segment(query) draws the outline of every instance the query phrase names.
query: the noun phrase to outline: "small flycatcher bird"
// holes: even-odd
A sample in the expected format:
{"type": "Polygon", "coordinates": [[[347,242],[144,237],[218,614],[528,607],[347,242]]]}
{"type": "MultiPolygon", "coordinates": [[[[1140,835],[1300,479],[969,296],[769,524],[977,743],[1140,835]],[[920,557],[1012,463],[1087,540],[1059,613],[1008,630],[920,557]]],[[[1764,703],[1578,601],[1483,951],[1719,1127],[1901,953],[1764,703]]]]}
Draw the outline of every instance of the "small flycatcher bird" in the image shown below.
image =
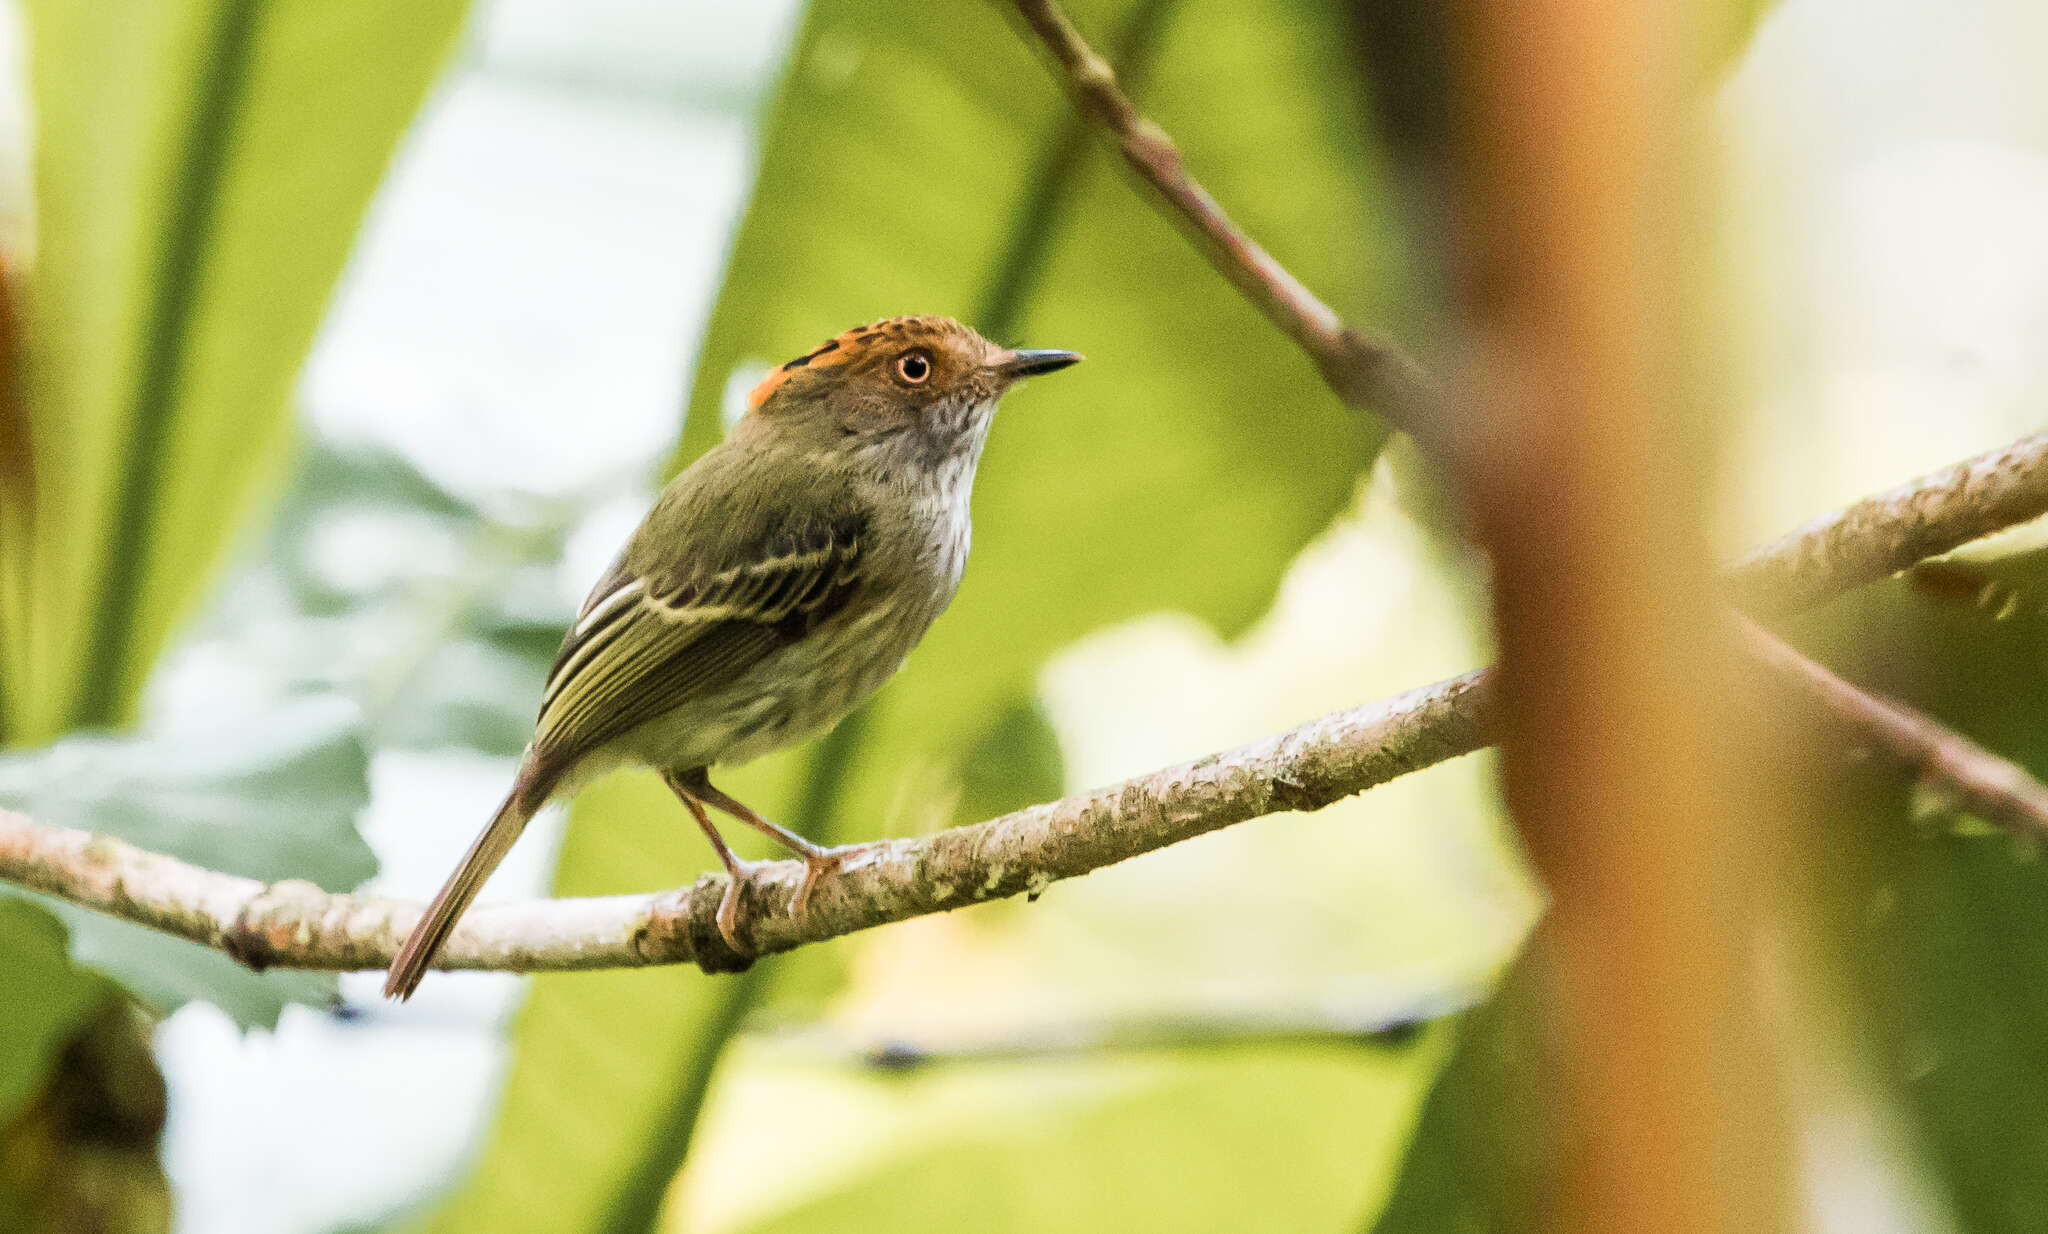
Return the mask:
{"type": "Polygon", "coordinates": [[[712,807],[775,838],[806,860],[806,875],[791,910],[801,915],[817,877],[837,867],[849,850],[824,848],[761,816],[712,785],[709,766],[745,762],[833,725],[894,674],[957,589],[970,545],[970,488],[998,400],[1019,379],[1065,368],[1082,357],[1064,350],[1008,350],[950,318],[889,318],[844,333],[773,371],[749,396],[750,409],[728,438],[673,479],[581,609],[547,681],[536,728],[508,797],[439,892],[392,963],[383,992],[402,1000],[410,995],[485,881],[545,801],[619,765],[657,769],[703,831],[729,874],[716,922],[728,945],[744,955],[737,917],[748,864],[736,859],[706,812],[712,807]]]}

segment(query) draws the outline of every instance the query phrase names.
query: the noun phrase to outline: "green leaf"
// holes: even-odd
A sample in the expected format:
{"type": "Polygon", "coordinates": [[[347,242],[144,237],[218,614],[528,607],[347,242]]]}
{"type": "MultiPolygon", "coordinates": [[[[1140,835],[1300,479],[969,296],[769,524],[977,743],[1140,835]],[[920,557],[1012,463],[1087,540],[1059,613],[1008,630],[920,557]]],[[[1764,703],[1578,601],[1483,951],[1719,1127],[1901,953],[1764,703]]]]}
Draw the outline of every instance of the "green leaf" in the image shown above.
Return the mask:
{"type": "MultiPolygon", "coordinates": [[[[1345,1228],[1384,1194],[1406,1125],[1379,1112],[1412,1104],[1435,1067],[1437,1033],[1404,1050],[1342,1044],[1288,1048],[1239,1047],[938,1068],[895,1077],[804,1067],[736,1068],[731,1099],[787,1107],[793,1125],[771,1142],[737,1146],[691,1166],[761,1178],[760,1160],[783,1146],[807,1167],[776,1182],[733,1188],[750,1197],[738,1211],[691,1211],[672,1227],[784,1234],[831,1230],[1026,1232],[1031,1231],[1325,1231],[1345,1228]]],[[[749,1120],[764,1132],[774,1120],[749,1120]]]]}
{"type": "Polygon", "coordinates": [[[290,388],[373,189],[461,23],[461,0],[373,0],[344,4],[265,3],[260,0],[171,0],[134,7],[37,0],[27,5],[36,136],[37,250],[26,293],[26,415],[33,475],[8,475],[35,503],[30,537],[0,545],[0,568],[21,611],[10,614],[0,655],[5,736],[18,743],[46,740],[70,726],[114,724],[128,717],[147,670],[261,492],[274,481],[288,442],[290,388]]]}
{"type": "Polygon", "coordinates": [[[0,1019],[0,1127],[6,1126],[46,1081],[59,1052],[117,992],[113,984],[99,974],[74,964],[67,954],[64,924],[36,905],[19,898],[0,898],[0,1005],[8,1009],[0,1019]]]}
{"type": "MultiPolygon", "coordinates": [[[[2048,872],[2034,847],[1950,811],[1928,812],[1908,776],[1878,764],[1851,775],[1819,775],[1808,815],[1825,843],[1811,845],[1809,894],[1822,922],[1823,953],[1837,965],[1868,1077],[1902,1112],[1961,1229],[1986,1232],[2036,1230],[2048,1223],[2048,1062],[2039,1048],[2048,1026],[2048,872]]],[[[2048,696],[2048,550],[1993,561],[1927,569],[1854,595],[1805,624],[1805,647],[1858,684],[1917,706],[2041,777],[2048,776],[2048,736],[2040,701],[2048,696]]]]}
{"type": "Polygon", "coordinates": [[[497,522],[392,455],[341,449],[316,438],[310,442],[259,555],[236,572],[192,633],[202,661],[236,677],[239,688],[275,705],[305,693],[344,695],[361,707],[366,740],[376,747],[428,749],[456,746],[516,756],[529,739],[540,690],[575,606],[559,592],[554,571],[564,534],[559,509],[517,525],[497,522]]]}
{"type": "MultiPolygon", "coordinates": [[[[1349,502],[1385,435],[1336,403],[1305,359],[1203,262],[1101,146],[997,6],[961,5],[939,23],[912,0],[826,0],[811,7],[769,122],[756,192],[739,233],[695,377],[683,457],[717,440],[729,387],[857,321],[904,312],[954,314],[1005,341],[1078,348],[1090,362],[1016,394],[1000,419],[976,489],[977,545],[961,594],[895,685],[812,753],[769,759],[720,783],[758,808],[822,839],[935,823],[927,799],[995,811],[1059,782],[1041,726],[1028,722],[1034,676],[1047,655],[1088,631],[1147,612],[1182,608],[1233,634],[1261,613],[1293,555],[1349,502]],[[920,787],[909,810],[883,821],[907,776],[920,787]]],[[[1220,198],[1279,256],[1346,311],[1380,321],[1405,300],[1379,167],[1358,132],[1342,5],[1266,3],[1250,14],[1215,2],[1113,1],[1082,6],[1077,15],[1128,70],[1220,198]]],[[[711,1062],[755,986],[670,973],[539,980],[518,1025],[513,1077],[491,1146],[436,1228],[639,1229],[680,1161],[711,1062]],[[572,1109],[588,1146],[565,1156],[561,1123],[572,1109]]],[[[639,788],[593,788],[572,815],[562,885],[607,892],[662,884],[709,865],[678,809],[642,781],[639,788]],[[610,804],[631,791],[643,805],[632,814],[610,804]]],[[[832,951],[763,964],[814,993],[832,951]]]]}
{"type": "Polygon", "coordinates": [[[64,1042],[47,1078],[32,1101],[13,1118],[0,1123],[0,1228],[15,1234],[77,1234],[81,1231],[157,1234],[171,1230],[172,1196],[158,1154],[167,1108],[166,1085],[151,1053],[151,1022],[102,980],[107,995],[64,1042]]]}
{"type": "Polygon", "coordinates": [[[1546,1040],[1541,947],[1534,940],[1509,970],[1487,1003],[1463,1014],[1455,1028],[1456,1046],[1424,1102],[1393,1191],[1383,1208],[1362,1226],[1375,1234],[1519,1232],[1542,1229],[1545,1197],[1550,1196],[1560,1158],[1544,1087],[1545,1078],[1554,1074],[1555,1045],[1546,1040]]]}
{"type": "MultiPolygon", "coordinates": [[[[352,705],[331,699],[310,699],[232,731],[173,737],[73,737],[45,748],[0,757],[0,802],[49,823],[106,834],[207,867],[260,880],[305,879],[337,892],[351,889],[375,872],[375,859],[355,829],[354,818],[368,799],[367,758],[352,705]]],[[[251,973],[219,953],[127,922],[63,905],[53,905],[71,926],[74,955],[115,977],[163,1013],[195,997],[215,1002],[244,1024],[271,1025],[286,1001],[325,1003],[334,996],[332,975],[291,972],[251,973]]]]}
{"type": "Polygon", "coordinates": [[[1041,707],[1031,703],[1018,701],[982,730],[972,745],[962,753],[958,772],[959,798],[954,812],[960,817],[974,819],[992,818],[1022,804],[1056,799],[1065,792],[1059,738],[1041,707]]]}

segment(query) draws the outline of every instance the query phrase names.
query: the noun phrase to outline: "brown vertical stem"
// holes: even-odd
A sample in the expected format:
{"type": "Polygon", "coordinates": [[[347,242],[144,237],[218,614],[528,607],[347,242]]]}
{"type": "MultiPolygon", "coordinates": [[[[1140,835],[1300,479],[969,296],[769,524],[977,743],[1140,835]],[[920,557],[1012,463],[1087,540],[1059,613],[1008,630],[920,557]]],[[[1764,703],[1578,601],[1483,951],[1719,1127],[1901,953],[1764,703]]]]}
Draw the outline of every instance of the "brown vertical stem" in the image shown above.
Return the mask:
{"type": "Polygon", "coordinates": [[[1550,1201],[1551,1228],[1582,1231],[1761,1230],[1782,1224],[1783,1123],[1752,1015],[1751,910],[1740,847],[1755,829],[1732,823],[1714,681],[1729,679],[1700,524],[1707,495],[1701,460],[1711,456],[1680,415],[1685,275],[1677,264],[1685,195],[1676,87],[1679,50],[1666,7],[1611,0],[1467,0],[1456,31],[1462,76],[1456,156],[1468,199],[1456,253],[1472,348],[1466,379],[1471,419],[1457,448],[1478,536],[1495,564],[1503,770],[1509,806],[1554,900],[1538,945],[1563,1048],[1554,1090],[1567,1155],[1550,1201]]]}

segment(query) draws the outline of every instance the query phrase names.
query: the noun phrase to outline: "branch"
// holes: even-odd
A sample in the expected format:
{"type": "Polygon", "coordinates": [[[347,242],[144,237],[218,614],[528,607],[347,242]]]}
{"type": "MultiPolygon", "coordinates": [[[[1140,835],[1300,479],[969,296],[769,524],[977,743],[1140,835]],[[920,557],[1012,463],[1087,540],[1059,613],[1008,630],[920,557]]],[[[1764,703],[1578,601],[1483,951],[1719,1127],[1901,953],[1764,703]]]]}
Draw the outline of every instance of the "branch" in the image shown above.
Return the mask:
{"type": "MultiPolygon", "coordinates": [[[[1474,673],[1367,706],[1332,713],[1277,736],[1101,789],[924,838],[874,841],[816,887],[802,919],[789,914],[804,868],[793,860],[765,864],[749,878],[748,943],[764,955],[897,921],[1024,893],[1244,820],[1284,810],[1315,810],[1370,787],[1482,747],[1480,673],[1474,673]]],[[[197,867],[114,839],[42,824],[0,809],[0,878],[222,950],[252,967],[352,970],[385,967],[421,914],[417,903],[326,893],[305,882],[268,884],[197,867]]],[[[437,964],[444,969],[571,970],[693,962],[712,972],[746,966],[721,941],[714,919],[725,879],[721,873],[657,894],[478,905],[463,917],[437,964]]]]}
{"type": "Polygon", "coordinates": [[[1375,411],[1422,442],[1437,442],[1437,394],[1429,377],[1388,339],[1355,329],[1237,226],[1206,189],[1187,172],[1182,155],[1166,132],[1141,114],[1121,88],[1111,65],[1087,44],[1052,0],[1016,0],[1015,8],[1049,49],[1081,106],[1096,117],[1113,136],[1126,163],[1162,195],[1214,268],[1311,357],[1328,386],[1350,407],[1375,411]]]}
{"type": "MultiPolygon", "coordinates": [[[[878,842],[817,887],[804,921],[787,915],[803,867],[793,861],[764,864],[751,879],[755,948],[766,954],[908,918],[1027,892],[1232,824],[1282,810],[1312,810],[1487,745],[1490,669],[1481,669],[1371,705],[1339,711],[1262,741],[1098,790],[921,839],[878,842]]],[[[336,970],[383,968],[419,916],[417,903],[325,893],[305,882],[263,883],[198,867],[109,838],[42,824],[0,809],[0,879],[224,951],[251,965],[336,970]]],[[[1737,590],[1774,612],[1826,596],[1783,584],[1798,561],[1854,561],[1827,574],[1842,588],[1908,568],[1922,555],[1943,553],[1996,528],[1966,494],[1988,491],[1965,477],[1997,475],[1996,508],[2014,522],[2048,505],[2048,435],[2042,433],[1828,516],[1746,557],[1729,579],[1737,590]]],[[[692,962],[718,972],[744,963],[721,944],[713,920],[723,876],[707,876],[691,886],[656,894],[479,905],[466,915],[441,960],[442,968],[545,971],[692,962]]],[[[1978,798],[1981,778],[1962,783],[1957,802],[1989,819],[2010,813],[1978,798]]],[[[1919,731],[1962,742],[1929,720],[1919,731]]],[[[1917,765],[1952,768],[1953,756],[1917,765]]]]}
{"type": "MultiPolygon", "coordinates": [[[[1119,84],[1112,66],[1089,46],[1053,0],[1014,0],[1016,9],[1047,48],[1079,105],[1103,124],[1130,168],[1158,192],[1215,269],[1310,356],[1333,391],[1353,408],[1375,410],[1434,450],[1442,446],[1439,400],[1431,378],[1387,339],[1353,328],[1242,230],[1193,176],[1169,135],[1141,113],[1119,84]]],[[[1733,581],[1737,604],[1760,615],[1796,611],[1978,538],[2048,513],[2048,488],[2039,467],[2048,450],[2046,432],[1828,514],[1757,550],[1737,564],[1733,581]]]]}
{"type": "Polygon", "coordinates": [[[2035,839],[2048,837],[2048,789],[2016,763],[1992,753],[1922,713],[1868,693],[1800,653],[1750,619],[1741,618],[1741,634],[1754,655],[1818,705],[1832,718],[1877,743],[1881,751],[1907,766],[1923,782],[1946,794],[1955,806],[2013,833],[2035,839]]]}
{"type": "Polygon", "coordinates": [[[1892,575],[1917,562],[2048,513],[2048,432],[2040,432],[1821,516],[1750,553],[1736,564],[1730,580],[1733,600],[1744,609],[1758,615],[1791,613],[1892,575]]]}
{"type": "Polygon", "coordinates": [[[1398,1047],[1412,1043],[1427,1024],[1469,1009],[1486,996],[1485,988],[1460,986],[1390,1000],[1384,989],[1353,997],[1340,993],[1275,1007],[1238,1001],[1159,1012],[1142,1012],[1040,1020],[936,1038],[921,1033],[852,1033],[824,1024],[755,1030],[754,1040],[802,1059],[896,1072],[948,1065],[1004,1063],[1113,1054],[1280,1045],[1398,1047]]]}

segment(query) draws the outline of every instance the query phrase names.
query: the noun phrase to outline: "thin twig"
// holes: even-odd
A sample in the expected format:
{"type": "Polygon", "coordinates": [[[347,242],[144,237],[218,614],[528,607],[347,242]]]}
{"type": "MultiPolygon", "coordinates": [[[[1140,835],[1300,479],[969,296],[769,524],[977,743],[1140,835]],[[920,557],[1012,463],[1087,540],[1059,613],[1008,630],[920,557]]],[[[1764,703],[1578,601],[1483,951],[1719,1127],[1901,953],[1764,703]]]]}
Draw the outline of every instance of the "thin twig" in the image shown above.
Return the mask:
{"type": "Polygon", "coordinates": [[[1954,806],[2016,834],[2035,839],[2048,838],[2048,788],[2015,763],[1985,749],[1925,714],[1865,691],[1802,654],[1750,619],[1738,618],[1743,639],[1755,656],[1817,703],[1836,720],[1877,743],[1882,752],[1912,768],[1919,780],[1945,794],[1954,806]]]}
{"type": "Polygon", "coordinates": [[[1733,597],[1741,608],[1758,615],[1793,612],[1894,574],[1909,565],[1949,551],[1965,543],[2048,513],[2048,472],[2041,464],[2048,455],[2048,430],[2031,435],[1819,517],[1750,553],[1732,571],[1733,597]]]}
{"type": "Polygon", "coordinates": [[[1423,442],[1433,441],[1437,394],[1426,374],[1388,339],[1355,329],[1235,224],[1224,209],[1187,170],[1180,152],[1166,132],[1139,112],[1119,84],[1113,67],[1084,41],[1062,11],[1049,0],[1016,0],[1016,9],[1052,53],[1080,104],[1107,128],[1129,166],[1165,198],[1214,267],[1311,357],[1328,385],[1351,407],[1374,411],[1423,442]]]}
{"type": "Polygon", "coordinates": [[[936,1036],[923,1029],[912,1033],[852,1033],[828,1024],[761,1027],[748,1034],[762,1045],[804,1060],[898,1072],[945,1065],[992,1064],[1121,1053],[1276,1046],[1390,1048],[1408,1044],[1426,1024],[1464,1011],[1485,996],[1484,988],[1454,987],[1416,995],[1391,996],[1385,988],[1353,994],[1341,992],[1303,1002],[1231,1002],[1165,1011],[1034,1019],[983,1030],[936,1036]]]}
{"type": "MultiPolygon", "coordinates": [[[[1194,237],[1210,264],[1310,356],[1332,389],[1352,407],[1374,410],[1444,458],[1440,402],[1433,379],[1388,340],[1345,324],[1340,316],[1243,231],[1186,168],[1184,157],[1167,133],[1141,113],[1120,86],[1113,67],[1088,44],[1053,0],[1014,0],[1015,8],[1044,44],[1080,105],[1104,126],[1132,170],[1155,189],[1194,237]]],[[[1763,615],[1795,611],[1986,535],[2048,513],[2048,476],[2039,465],[2048,451],[2048,433],[2041,433],[1821,517],[1750,554],[1734,570],[1734,598],[1743,609],[1763,615]]]]}

